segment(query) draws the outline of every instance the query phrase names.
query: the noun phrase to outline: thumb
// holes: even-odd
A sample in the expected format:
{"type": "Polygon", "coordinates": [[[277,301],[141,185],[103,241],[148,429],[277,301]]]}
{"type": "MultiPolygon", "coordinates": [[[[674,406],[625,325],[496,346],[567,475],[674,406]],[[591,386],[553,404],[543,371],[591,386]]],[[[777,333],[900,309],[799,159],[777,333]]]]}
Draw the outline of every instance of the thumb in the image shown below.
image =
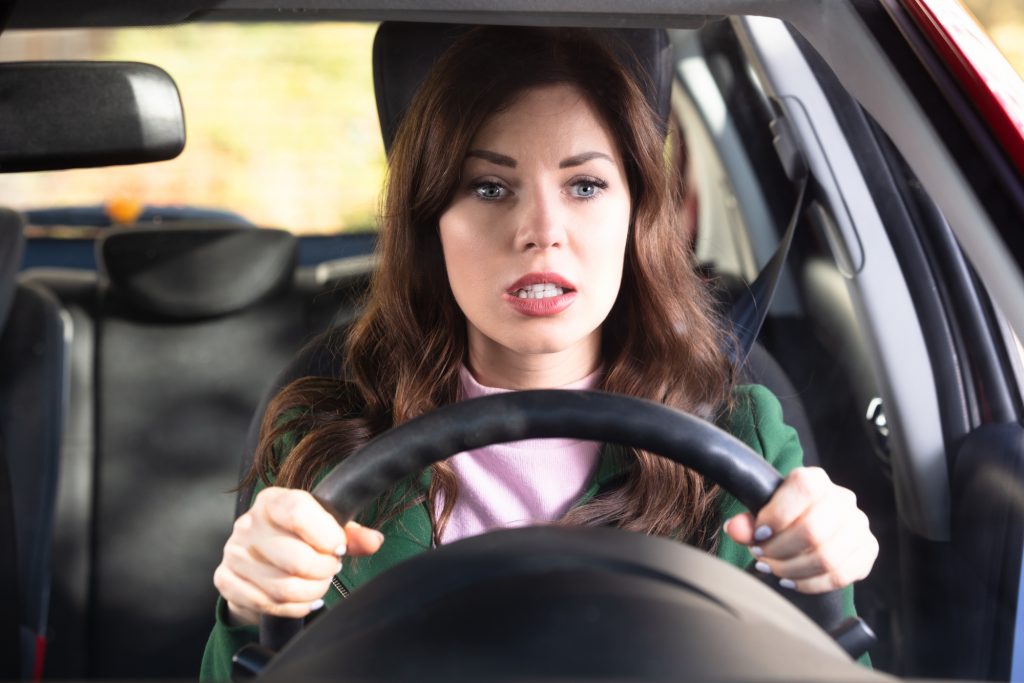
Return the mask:
{"type": "Polygon", "coordinates": [[[384,537],[379,531],[365,527],[353,521],[346,524],[344,530],[346,535],[347,549],[347,554],[353,556],[370,555],[376,552],[380,547],[384,541],[384,537]]]}
{"type": "Polygon", "coordinates": [[[755,524],[754,517],[749,513],[742,513],[731,518],[725,522],[723,528],[727,535],[738,544],[745,545],[749,545],[754,542],[754,534],[755,524]]]}

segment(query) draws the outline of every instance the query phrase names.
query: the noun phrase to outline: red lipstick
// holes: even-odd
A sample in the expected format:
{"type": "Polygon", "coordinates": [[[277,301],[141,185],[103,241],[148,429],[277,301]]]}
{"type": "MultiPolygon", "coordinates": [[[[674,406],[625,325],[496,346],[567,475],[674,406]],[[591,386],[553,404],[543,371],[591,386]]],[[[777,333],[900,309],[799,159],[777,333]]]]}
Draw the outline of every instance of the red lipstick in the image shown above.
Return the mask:
{"type": "Polygon", "coordinates": [[[503,295],[504,301],[520,314],[532,317],[539,317],[555,315],[565,311],[576,299],[576,290],[568,280],[556,273],[529,273],[519,279],[509,287],[503,295]]]}
{"type": "Polygon", "coordinates": [[[517,290],[533,285],[549,283],[559,287],[564,290],[570,290],[575,291],[573,284],[557,273],[549,272],[542,273],[528,273],[515,282],[506,290],[509,294],[514,294],[517,290]]]}

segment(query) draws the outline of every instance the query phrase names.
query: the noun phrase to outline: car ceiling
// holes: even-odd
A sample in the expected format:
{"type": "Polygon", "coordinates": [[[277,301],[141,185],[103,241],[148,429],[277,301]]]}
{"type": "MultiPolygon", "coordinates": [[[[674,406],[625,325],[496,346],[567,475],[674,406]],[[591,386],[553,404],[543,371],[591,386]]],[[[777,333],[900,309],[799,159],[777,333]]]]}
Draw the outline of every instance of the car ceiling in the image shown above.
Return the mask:
{"type": "Polygon", "coordinates": [[[39,28],[162,25],[199,20],[317,20],[321,19],[435,21],[539,25],[588,25],[692,27],[701,25],[711,18],[740,14],[781,17],[816,6],[826,9],[834,0],[673,0],[505,0],[500,3],[489,0],[299,0],[148,0],[144,3],[120,0],[103,0],[88,3],[71,0],[23,0],[15,3],[7,26],[14,28],[39,28]]]}

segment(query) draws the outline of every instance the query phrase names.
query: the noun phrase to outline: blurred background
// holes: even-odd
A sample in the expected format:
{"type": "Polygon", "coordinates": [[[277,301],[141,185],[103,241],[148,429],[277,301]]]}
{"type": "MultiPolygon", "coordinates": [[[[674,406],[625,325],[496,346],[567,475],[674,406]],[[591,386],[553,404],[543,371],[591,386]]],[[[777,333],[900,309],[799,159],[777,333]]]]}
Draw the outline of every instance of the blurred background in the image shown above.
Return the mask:
{"type": "MultiPolygon", "coordinates": [[[[303,235],[373,231],[386,166],[373,93],[371,51],[375,25],[367,24],[224,24],[215,26],[77,31],[31,31],[5,34],[0,42],[0,60],[67,59],[129,60],[153,63],[167,70],[178,84],[185,107],[188,139],[185,151],[177,159],[153,164],[44,173],[0,175],[0,204],[32,213],[34,236],[83,237],[86,224],[130,223],[156,206],[169,217],[174,210],[190,217],[234,217],[260,226],[284,228],[303,235]]],[[[1024,73],[1024,0],[965,0],[967,5],[1020,75],[1024,73]]]]}
{"type": "Polygon", "coordinates": [[[972,12],[1019,74],[1024,75],[1024,0],[965,0],[965,5],[972,12]]]}
{"type": "MultiPolygon", "coordinates": [[[[230,211],[259,226],[285,228],[302,235],[373,230],[385,163],[372,82],[371,53],[375,24],[291,24],[235,24],[85,31],[30,31],[5,34],[0,42],[0,60],[75,59],[142,61],[160,66],[175,79],[183,101],[187,133],[186,150],[175,160],[142,165],[0,176],[0,204],[23,210],[46,208],[57,198],[64,205],[105,211],[117,223],[132,223],[144,206],[230,211]]],[[[62,226],[50,225],[47,234],[58,234],[62,226]]],[[[76,212],[83,222],[89,212],[76,212]]]]}

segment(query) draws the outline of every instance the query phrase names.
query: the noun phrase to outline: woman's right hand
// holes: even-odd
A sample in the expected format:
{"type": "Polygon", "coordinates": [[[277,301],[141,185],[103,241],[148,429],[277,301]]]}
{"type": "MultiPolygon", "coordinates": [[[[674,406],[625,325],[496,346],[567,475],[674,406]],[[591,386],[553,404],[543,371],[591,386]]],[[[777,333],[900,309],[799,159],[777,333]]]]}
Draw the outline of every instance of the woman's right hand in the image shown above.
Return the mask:
{"type": "Polygon", "coordinates": [[[214,584],[226,601],[232,625],[257,624],[261,614],[300,618],[323,606],[322,598],[329,588],[332,577],[341,569],[341,557],[367,555],[377,552],[383,541],[383,534],[350,521],[344,528],[307,491],[270,486],[259,493],[248,511],[236,520],[232,533],[225,545],[222,561],[214,573],[214,584]]]}

